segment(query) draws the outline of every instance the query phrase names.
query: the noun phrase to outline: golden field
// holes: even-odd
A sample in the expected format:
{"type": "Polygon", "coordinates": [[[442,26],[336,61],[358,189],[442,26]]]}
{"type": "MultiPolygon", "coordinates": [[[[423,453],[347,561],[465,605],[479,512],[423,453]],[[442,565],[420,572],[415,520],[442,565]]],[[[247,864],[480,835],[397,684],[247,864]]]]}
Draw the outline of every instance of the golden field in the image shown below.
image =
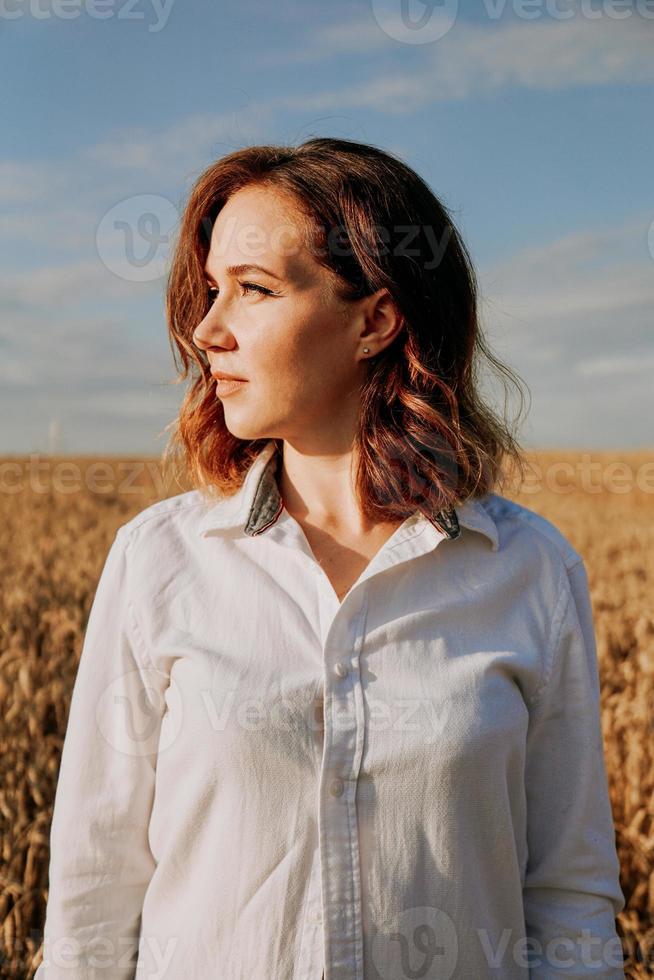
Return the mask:
{"type": "MultiPolygon", "coordinates": [[[[2,846],[0,905],[0,978],[31,978],[40,960],[41,935],[47,895],[48,838],[53,799],[70,698],[87,619],[100,571],[117,527],[156,500],[187,489],[164,477],[158,460],[33,456],[0,459],[0,550],[3,574],[0,601],[0,803],[2,846]]],[[[553,451],[529,454],[529,479],[519,488],[514,482],[499,491],[549,518],[584,557],[591,587],[602,691],[602,720],[606,758],[626,905],[617,922],[627,957],[626,976],[636,979],[654,974],[654,452],[598,453],[553,451]]]]}

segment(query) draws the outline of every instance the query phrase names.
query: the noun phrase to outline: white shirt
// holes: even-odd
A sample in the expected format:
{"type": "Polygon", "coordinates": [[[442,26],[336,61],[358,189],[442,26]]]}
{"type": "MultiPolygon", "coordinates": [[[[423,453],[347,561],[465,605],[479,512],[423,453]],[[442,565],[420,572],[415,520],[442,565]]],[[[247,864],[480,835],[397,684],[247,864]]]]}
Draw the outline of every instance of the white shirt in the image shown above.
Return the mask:
{"type": "Polygon", "coordinates": [[[252,464],[237,495],[208,504],[196,490],[153,504],[119,528],[105,563],[92,607],[74,688],[55,801],[43,964],[36,980],[151,980],[322,980],[331,980],[625,978],[614,916],[624,907],[602,745],[596,648],[586,574],[582,559],[551,522],[496,493],[466,502],[435,523],[416,513],[397,528],[340,602],[298,523],[283,507],[275,476],[275,442],[271,439],[252,464]],[[324,733],[318,710],[324,697],[324,733]]]}

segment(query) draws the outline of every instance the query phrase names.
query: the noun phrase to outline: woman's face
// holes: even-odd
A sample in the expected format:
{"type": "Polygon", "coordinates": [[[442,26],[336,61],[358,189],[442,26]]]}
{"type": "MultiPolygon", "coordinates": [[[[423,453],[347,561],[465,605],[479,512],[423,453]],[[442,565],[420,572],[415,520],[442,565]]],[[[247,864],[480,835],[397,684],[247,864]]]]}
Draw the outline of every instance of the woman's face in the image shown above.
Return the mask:
{"type": "Polygon", "coordinates": [[[234,192],[221,210],[214,225],[205,269],[212,306],[194,331],[193,342],[206,352],[212,372],[224,372],[245,380],[231,391],[216,390],[222,401],[227,429],[240,439],[277,438],[297,440],[310,433],[312,442],[321,435],[331,441],[336,434],[353,435],[358,410],[358,393],[367,368],[366,359],[390,341],[374,331],[388,325],[385,300],[377,313],[378,294],[353,302],[341,301],[335,293],[333,276],[313,256],[302,233],[303,220],[291,198],[256,185],[234,192]],[[269,270],[231,268],[252,263],[269,270]],[[369,355],[363,354],[363,346],[370,347],[369,355]]]}

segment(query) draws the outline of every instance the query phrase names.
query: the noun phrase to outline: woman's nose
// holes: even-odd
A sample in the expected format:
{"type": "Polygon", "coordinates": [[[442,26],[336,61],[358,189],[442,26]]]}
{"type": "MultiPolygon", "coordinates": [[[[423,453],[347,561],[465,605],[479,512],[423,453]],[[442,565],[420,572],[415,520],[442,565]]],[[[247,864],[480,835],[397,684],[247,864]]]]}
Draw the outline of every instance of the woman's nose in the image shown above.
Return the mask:
{"type": "Polygon", "coordinates": [[[199,349],[204,351],[209,348],[218,346],[229,349],[231,342],[231,334],[218,320],[213,310],[212,309],[196,327],[192,335],[192,342],[199,349]]]}

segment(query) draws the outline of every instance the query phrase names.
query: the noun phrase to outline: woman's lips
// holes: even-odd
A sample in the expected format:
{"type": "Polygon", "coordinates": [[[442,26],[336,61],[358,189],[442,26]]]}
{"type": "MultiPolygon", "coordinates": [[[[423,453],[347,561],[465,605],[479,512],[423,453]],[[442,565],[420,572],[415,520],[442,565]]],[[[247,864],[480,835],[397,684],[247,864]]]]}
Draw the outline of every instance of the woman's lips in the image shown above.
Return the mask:
{"type": "Polygon", "coordinates": [[[224,396],[235,392],[241,389],[248,381],[243,380],[239,380],[216,378],[216,395],[224,396]]]}

